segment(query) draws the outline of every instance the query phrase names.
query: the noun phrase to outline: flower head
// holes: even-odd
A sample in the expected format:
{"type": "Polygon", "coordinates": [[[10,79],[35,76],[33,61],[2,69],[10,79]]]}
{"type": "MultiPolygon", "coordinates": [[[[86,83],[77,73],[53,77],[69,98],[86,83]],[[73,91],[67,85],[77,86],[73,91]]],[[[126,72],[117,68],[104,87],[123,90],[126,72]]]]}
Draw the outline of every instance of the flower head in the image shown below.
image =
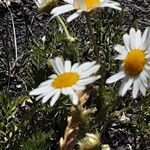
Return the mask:
{"type": "Polygon", "coordinates": [[[116,45],[114,49],[119,53],[115,58],[117,60],[121,60],[122,62],[121,68],[119,72],[119,73],[116,74],[107,79],[106,83],[112,83],[117,81],[121,79],[123,79],[123,80],[119,93],[119,95],[124,96],[129,88],[132,86],[132,97],[135,98],[137,97],[139,90],[145,97],[146,93],[146,89],[148,86],[148,80],[150,77],[150,43],[149,38],[150,32],[149,28],[145,29],[144,33],[142,34],[140,30],[137,30],[137,31],[133,28],[131,28],[129,34],[126,34],[123,36],[124,46],[120,45],[116,45]]]}
{"type": "Polygon", "coordinates": [[[69,95],[71,99],[73,104],[76,105],[78,104],[78,97],[76,93],[76,91],[81,91],[85,89],[88,84],[92,83],[96,80],[100,78],[100,76],[99,75],[95,76],[90,76],[96,73],[99,69],[100,65],[96,64],[96,62],[95,61],[91,62],[86,62],[80,65],[78,64],[80,63],[76,63],[71,66],[71,61],[67,60],[64,63],[59,57],[55,57],[57,58],[51,60],[51,64],[56,74],[51,75],[48,80],[40,84],[39,87],[33,90],[28,94],[33,95],[38,95],[35,100],[39,100],[41,97],[42,99],[43,104],[44,103],[51,98],[52,98],[50,103],[52,107],[59,97],[61,93],[64,95],[69,95]]]}
{"type": "Polygon", "coordinates": [[[100,144],[100,136],[98,132],[95,133],[97,134],[86,133],[86,137],[81,140],[78,144],[79,144],[80,150],[94,150],[98,149],[98,148],[100,144]]]}
{"type": "Polygon", "coordinates": [[[60,6],[54,8],[51,12],[51,13],[53,16],[54,17],[58,15],[66,13],[71,11],[76,10],[76,12],[72,14],[72,15],[67,18],[67,22],[71,22],[72,20],[76,18],[83,12],[88,12],[96,8],[103,7],[109,7],[114,9],[121,10],[120,5],[118,2],[115,2],[111,0],[65,0],[63,1],[67,3],[67,4],[60,6]]]}
{"type": "Polygon", "coordinates": [[[108,144],[105,144],[101,145],[101,150],[111,150],[110,146],[108,144]]]}
{"type": "Polygon", "coordinates": [[[56,6],[56,5],[58,1],[59,0],[34,0],[34,1],[36,4],[38,8],[41,12],[46,12],[50,10],[55,6],[56,6]]]}

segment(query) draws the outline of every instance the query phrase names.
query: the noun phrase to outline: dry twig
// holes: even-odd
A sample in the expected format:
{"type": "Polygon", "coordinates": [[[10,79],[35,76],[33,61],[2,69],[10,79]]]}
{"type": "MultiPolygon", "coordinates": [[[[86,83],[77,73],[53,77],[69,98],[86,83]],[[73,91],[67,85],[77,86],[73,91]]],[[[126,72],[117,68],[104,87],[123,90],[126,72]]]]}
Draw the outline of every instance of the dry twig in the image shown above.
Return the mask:
{"type": "MultiPolygon", "coordinates": [[[[68,124],[65,131],[64,136],[65,137],[61,137],[60,142],[60,150],[72,150],[74,146],[78,141],[78,135],[80,127],[81,115],[86,115],[90,113],[86,113],[90,111],[85,109],[84,110],[83,106],[87,100],[89,96],[87,94],[83,94],[83,95],[80,93],[78,93],[79,99],[79,104],[76,106],[71,108],[71,114],[72,115],[68,116],[68,124]],[[78,109],[79,107],[80,109],[80,110],[78,109]],[[83,110],[82,111],[82,112],[79,111],[83,110]]],[[[91,114],[91,111],[90,112],[91,114]]]]}

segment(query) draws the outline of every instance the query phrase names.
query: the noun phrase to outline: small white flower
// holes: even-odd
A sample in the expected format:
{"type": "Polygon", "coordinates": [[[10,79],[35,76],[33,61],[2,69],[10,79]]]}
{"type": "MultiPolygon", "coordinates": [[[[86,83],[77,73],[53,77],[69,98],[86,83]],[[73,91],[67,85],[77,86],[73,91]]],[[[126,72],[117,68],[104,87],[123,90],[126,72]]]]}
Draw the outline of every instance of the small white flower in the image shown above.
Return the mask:
{"type": "Polygon", "coordinates": [[[117,45],[116,44],[115,49],[119,54],[114,58],[117,60],[121,60],[122,62],[121,68],[119,72],[119,73],[116,74],[107,79],[106,83],[112,83],[117,81],[121,79],[123,79],[123,80],[119,93],[120,96],[124,96],[128,90],[132,87],[132,97],[135,98],[136,98],[139,92],[140,91],[145,97],[146,93],[146,90],[148,86],[148,80],[150,77],[150,42],[148,38],[150,33],[149,31],[150,29],[149,28],[145,29],[144,33],[142,34],[140,30],[137,30],[137,31],[133,28],[131,28],[129,34],[126,34],[123,36],[124,46],[121,45],[117,45]]]}
{"type": "Polygon", "coordinates": [[[84,90],[88,84],[92,83],[96,80],[100,78],[100,76],[99,75],[95,76],[90,76],[96,73],[99,69],[100,65],[96,64],[96,62],[95,61],[91,62],[86,62],[80,65],[78,64],[80,63],[76,63],[71,66],[71,61],[67,60],[64,63],[59,57],[55,57],[57,58],[51,60],[51,64],[56,74],[51,75],[48,80],[40,84],[39,87],[33,90],[28,94],[33,95],[38,95],[36,98],[36,100],[38,100],[42,98],[42,102],[44,103],[51,98],[52,98],[50,104],[52,106],[53,106],[59,97],[61,93],[64,95],[69,95],[73,104],[76,105],[78,104],[78,97],[76,93],[76,91],[84,90]]]}
{"type": "Polygon", "coordinates": [[[71,22],[72,20],[76,18],[83,12],[88,12],[96,8],[103,7],[109,7],[114,9],[121,10],[120,5],[120,3],[110,0],[65,0],[63,1],[67,3],[67,4],[60,6],[54,8],[51,12],[51,13],[53,16],[54,17],[71,11],[76,10],[76,12],[72,14],[72,15],[67,18],[67,22],[71,22]]]}

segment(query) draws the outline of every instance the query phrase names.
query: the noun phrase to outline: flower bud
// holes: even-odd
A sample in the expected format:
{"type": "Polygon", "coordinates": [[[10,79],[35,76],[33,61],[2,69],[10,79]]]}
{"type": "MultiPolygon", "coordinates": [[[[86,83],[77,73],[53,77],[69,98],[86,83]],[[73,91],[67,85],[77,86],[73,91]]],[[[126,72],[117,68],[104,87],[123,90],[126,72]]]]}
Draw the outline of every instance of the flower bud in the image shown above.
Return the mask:
{"type": "Polygon", "coordinates": [[[34,0],[40,12],[49,12],[53,7],[57,6],[58,0],[34,0]]]}
{"type": "Polygon", "coordinates": [[[108,144],[104,144],[101,146],[101,150],[111,150],[109,145],[108,144]]]}
{"type": "Polygon", "coordinates": [[[80,150],[95,150],[99,148],[100,144],[100,137],[99,133],[93,134],[91,134],[87,133],[85,138],[84,138],[79,142],[80,150]]]}

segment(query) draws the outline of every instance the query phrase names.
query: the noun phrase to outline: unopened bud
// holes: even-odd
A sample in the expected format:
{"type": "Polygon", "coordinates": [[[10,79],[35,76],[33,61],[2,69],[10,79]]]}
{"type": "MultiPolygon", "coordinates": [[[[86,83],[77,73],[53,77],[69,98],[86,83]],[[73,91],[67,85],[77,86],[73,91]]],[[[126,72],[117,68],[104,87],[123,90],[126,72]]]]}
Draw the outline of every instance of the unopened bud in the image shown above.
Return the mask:
{"type": "Polygon", "coordinates": [[[57,6],[58,0],[34,0],[40,12],[49,12],[53,7],[57,6]]]}
{"type": "Polygon", "coordinates": [[[94,134],[91,134],[87,133],[85,138],[84,138],[79,142],[80,150],[95,150],[99,148],[100,144],[100,135],[98,133],[94,134]]]}
{"type": "Polygon", "coordinates": [[[101,146],[101,150],[111,150],[109,145],[108,144],[104,144],[101,146]]]}

